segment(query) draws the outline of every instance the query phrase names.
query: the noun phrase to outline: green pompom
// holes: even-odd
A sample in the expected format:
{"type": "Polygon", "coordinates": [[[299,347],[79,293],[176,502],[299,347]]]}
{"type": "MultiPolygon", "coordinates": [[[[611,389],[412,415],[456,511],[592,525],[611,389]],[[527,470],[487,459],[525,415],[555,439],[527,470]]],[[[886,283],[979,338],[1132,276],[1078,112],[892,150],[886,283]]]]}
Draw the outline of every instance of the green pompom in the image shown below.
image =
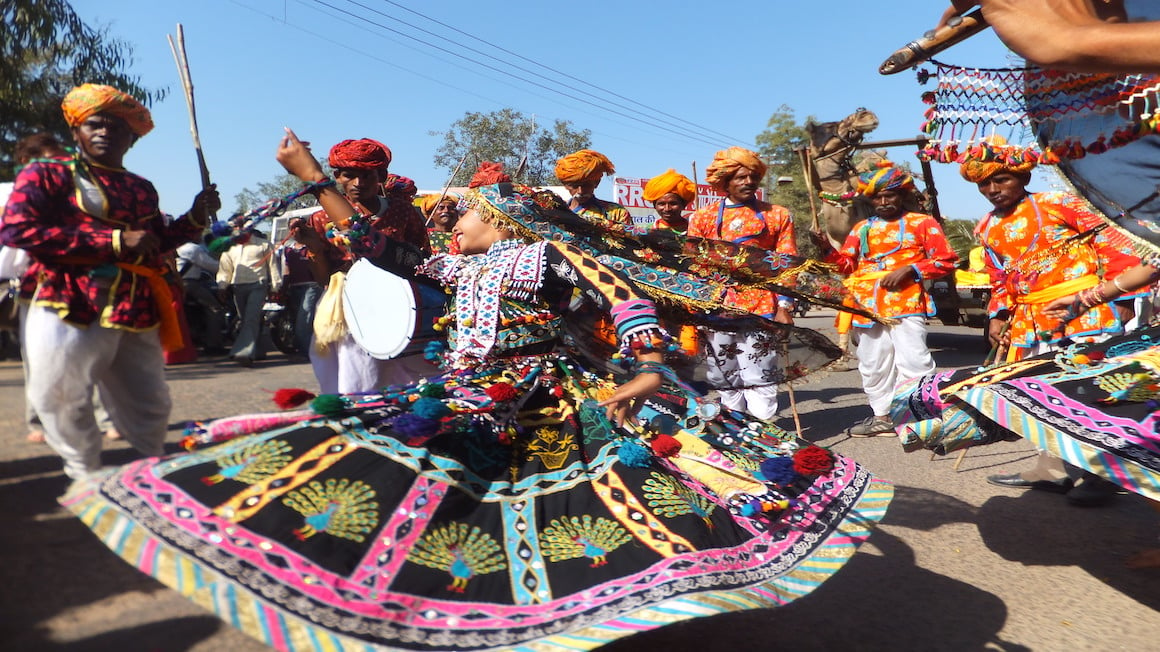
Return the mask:
{"type": "Polygon", "coordinates": [[[324,394],[318,396],[312,400],[310,405],[312,410],[319,415],[328,416],[336,416],[341,414],[346,408],[346,403],[343,398],[335,394],[324,394]]]}
{"type": "Polygon", "coordinates": [[[436,383],[428,383],[421,386],[418,392],[420,396],[424,397],[439,398],[443,398],[446,394],[444,385],[436,383]]]}

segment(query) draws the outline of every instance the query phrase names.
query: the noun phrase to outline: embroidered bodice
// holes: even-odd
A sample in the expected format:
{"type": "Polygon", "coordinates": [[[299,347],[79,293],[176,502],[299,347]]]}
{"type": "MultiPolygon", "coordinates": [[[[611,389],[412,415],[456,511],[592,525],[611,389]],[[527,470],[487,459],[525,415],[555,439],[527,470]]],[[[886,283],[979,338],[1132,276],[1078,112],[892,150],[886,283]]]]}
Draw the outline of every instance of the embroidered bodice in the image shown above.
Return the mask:
{"type": "Polygon", "coordinates": [[[546,353],[556,348],[562,332],[564,312],[577,292],[611,315],[621,344],[629,347],[634,340],[660,335],[654,304],[633,285],[592,257],[574,246],[544,241],[530,245],[518,240],[504,240],[493,245],[486,254],[469,256],[444,254],[435,256],[419,267],[419,273],[436,279],[454,290],[454,298],[447,319],[448,342],[451,349],[447,361],[454,366],[463,366],[490,359],[546,353]]]}

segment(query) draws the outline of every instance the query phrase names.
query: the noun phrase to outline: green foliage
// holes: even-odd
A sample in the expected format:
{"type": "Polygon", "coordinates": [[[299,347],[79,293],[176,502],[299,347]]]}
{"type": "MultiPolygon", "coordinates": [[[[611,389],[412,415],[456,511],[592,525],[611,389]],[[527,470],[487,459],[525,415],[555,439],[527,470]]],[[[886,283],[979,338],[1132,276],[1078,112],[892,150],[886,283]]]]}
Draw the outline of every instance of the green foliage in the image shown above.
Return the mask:
{"type": "Polygon", "coordinates": [[[165,97],[166,89],[148,90],[139,85],[139,78],[127,73],[133,61],[131,44],[109,37],[107,27],[91,27],[82,21],[66,0],[4,0],[0,5],[0,181],[11,180],[14,175],[14,146],[21,137],[40,131],[48,131],[67,144],[73,140],[61,114],[60,102],[71,88],[86,82],[108,84],[133,95],[148,105],[165,97]]]}
{"type": "Polygon", "coordinates": [[[468,112],[445,132],[428,132],[432,135],[443,135],[444,141],[433,156],[435,165],[446,169],[449,175],[463,159],[463,164],[452,180],[452,186],[466,186],[481,161],[502,162],[506,171],[517,181],[531,185],[559,185],[554,173],[555,162],[561,157],[578,150],[590,147],[590,129],[575,130],[570,121],[555,120],[550,129],[537,126],[534,116],[528,117],[510,107],[488,113],[468,112]]]}
{"type": "Polygon", "coordinates": [[[942,225],[949,244],[959,257],[960,262],[965,266],[970,250],[979,245],[974,233],[976,223],[970,220],[956,219],[946,219],[942,225]]]}
{"type": "Polygon", "coordinates": [[[794,111],[786,105],[781,105],[770,117],[766,130],[756,136],[755,141],[758,146],[758,153],[769,166],[765,181],[766,201],[789,208],[795,219],[795,227],[799,251],[803,256],[817,257],[818,251],[808,237],[813,218],[813,210],[810,203],[810,188],[804,174],[798,149],[808,146],[808,136],[803,123],[796,122],[794,111]],[[777,183],[780,176],[793,178],[791,183],[777,183]]]}
{"type": "MultiPolygon", "coordinates": [[[[245,186],[234,198],[237,205],[234,213],[244,213],[261,206],[271,199],[280,198],[299,190],[303,187],[302,181],[293,175],[286,173],[277,176],[270,181],[256,183],[256,190],[245,186]]],[[[290,203],[286,210],[291,210],[319,206],[316,196],[307,194],[290,203]]],[[[324,172],[329,176],[333,175],[332,170],[326,161],[319,160],[324,172]]]]}

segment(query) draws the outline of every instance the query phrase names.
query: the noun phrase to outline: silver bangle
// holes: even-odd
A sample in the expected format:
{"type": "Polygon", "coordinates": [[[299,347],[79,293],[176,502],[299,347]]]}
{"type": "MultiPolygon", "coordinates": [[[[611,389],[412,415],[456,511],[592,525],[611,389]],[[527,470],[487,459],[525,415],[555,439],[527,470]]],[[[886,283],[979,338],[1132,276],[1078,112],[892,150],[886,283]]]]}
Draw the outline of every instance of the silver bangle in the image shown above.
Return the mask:
{"type": "Polygon", "coordinates": [[[1121,294],[1125,294],[1129,293],[1129,290],[1125,288],[1120,284],[1119,278],[1118,276],[1111,279],[1111,281],[1117,290],[1119,290],[1121,294]]]}

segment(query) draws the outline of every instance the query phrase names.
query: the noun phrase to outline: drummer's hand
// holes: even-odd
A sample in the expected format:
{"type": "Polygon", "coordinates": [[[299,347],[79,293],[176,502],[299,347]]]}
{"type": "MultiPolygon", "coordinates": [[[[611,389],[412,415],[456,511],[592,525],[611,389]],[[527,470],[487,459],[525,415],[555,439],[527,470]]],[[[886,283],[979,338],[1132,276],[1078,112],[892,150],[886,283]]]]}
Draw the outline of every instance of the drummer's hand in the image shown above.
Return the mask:
{"type": "Polygon", "coordinates": [[[301,141],[291,129],[285,128],[286,134],[280,142],[276,155],[276,160],[291,174],[308,183],[312,183],[324,180],[326,176],[319,163],[314,157],[309,148],[309,142],[301,141]]]}
{"type": "Polygon", "coordinates": [[[195,196],[192,206],[188,214],[196,223],[207,224],[211,215],[216,213],[221,207],[221,202],[216,184],[211,184],[195,196]]]}
{"type": "Polygon", "coordinates": [[[891,291],[900,289],[914,283],[914,274],[913,269],[909,266],[905,266],[891,272],[881,279],[879,283],[881,288],[891,291]]]}
{"type": "Polygon", "coordinates": [[[1011,341],[1009,329],[1007,327],[1007,319],[1003,318],[991,318],[989,322],[988,331],[988,339],[993,347],[1001,345],[1005,346],[1009,346],[1011,341]]]}
{"type": "Polygon", "coordinates": [[[1044,313],[1047,317],[1063,321],[1073,319],[1079,314],[1073,311],[1073,307],[1076,306],[1077,296],[1074,294],[1059,298],[1051,302],[1044,307],[1044,313]]]}
{"type": "MultiPolygon", "coordinates": [[[[631,380],[618,387],[612,396],[598,404],[606,409],[607,418],[622,427],[629,418],[634,417],[643,405],[646,399],[654,394],[663,385],[663,376],[659,373],[637,373],[631,380]]],[[[663,363],[664,359],[663,354],[656,352],[638,354],[638,360],[663,363]]]]}

